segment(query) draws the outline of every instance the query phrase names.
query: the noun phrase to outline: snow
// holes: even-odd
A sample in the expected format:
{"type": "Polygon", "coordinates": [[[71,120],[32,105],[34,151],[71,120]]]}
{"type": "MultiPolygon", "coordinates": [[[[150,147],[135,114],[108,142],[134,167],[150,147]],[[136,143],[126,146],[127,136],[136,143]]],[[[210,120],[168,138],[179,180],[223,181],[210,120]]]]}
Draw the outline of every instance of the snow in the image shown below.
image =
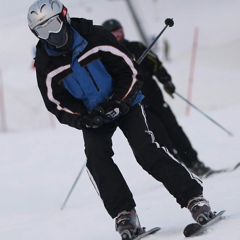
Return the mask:
{"type": "MultiPolygon", "coordinates": [[[[60,124],[46,111],[36,84],[35,74],[31,67],[34,47],[36,39],[27,27],[26,14],[32,0],[14,1],[5,1],[0,16],[1,41],[0,48],[1,53],[0,64],[1,81],[3,86],[1,93],[4,97],[7,131],[0,133],[0,193],[0,239],[9,240],[60,240],[69,239],[73,240],[84,239],[120,239],[114,228],[114,222],[107,214],[85,171],[81,175],[64,209],[60,210],[63,203],[85,161],[84,146],[81,131],[60,124]]],[[[158,42],[160,57],[162,38],[167,38],[171,45],[171,62],[163,62],[172,76],[178,92],[186,98],[187,93],[194,28],[199,27],[199,36],[192,94],[192,102],[234,135],[230,137],[226,132],[191,107],[190,117],[185,115],[186,103],[176,96],[173,100],[165,94],[165,98],[176,114],[179,122],[189,137],[201,160],[214,169],[234,166],[239,160],[240,130],[239,126],[240,108],[240,74],[238,53],[240,49],[240,21],[239,17],[240,2],[236,0],[223,1],[215,0],[210,1],[176,0],[161,1],[132,0],[141,16],[141,22],[149,36],[156,36],[164,26],[164,19],[170,17],[174,19],[175,26],[166,30],[158,42]]],[[[118,164],[134,195],[137,205],[137,211],[142,225],[148,228],[160,226],[162,231],[148,238],[153,240],[168,239],[184,239],[182,231],[185,226],[193,221],[188,211],[180,208],[173,198],[162,185],[142,170],[135,160],[126,140],[121,132],[117,131],[113,138],[114,146],[114,161],[118,164]]],[[[240,231],[239,227],[240,215],[239,200],[240,176],[238,171],[216,175],[204,180],[204,195],[210,202],[213,210],[218,211],[226,209],[225,219],[210,229],[207,234],[197,238],[201,239],[240,240],[240,231]]],[[[128,39],[135,40],[139,37],[124,0],[109,1],[105,0],[74,0],[64,2],[71,15],[93,19],[95,24],[100,24],[108,18],[116,18],[122,22],[128,39]]]]}

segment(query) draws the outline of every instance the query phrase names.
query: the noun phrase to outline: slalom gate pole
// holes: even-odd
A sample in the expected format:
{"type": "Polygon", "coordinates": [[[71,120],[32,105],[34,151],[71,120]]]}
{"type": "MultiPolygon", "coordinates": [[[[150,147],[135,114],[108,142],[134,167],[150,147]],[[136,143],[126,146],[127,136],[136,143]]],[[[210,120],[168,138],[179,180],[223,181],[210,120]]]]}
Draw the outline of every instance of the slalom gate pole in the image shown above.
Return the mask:
{"type": "MultiPolygon", "coordinates": [[[[188,85],[188,91],[187,98],[190,102],[191,101],[192,95],[193,82],[194,78],[195,65],[196,59],[197,47],[199,31],[198,27],[195,27],[194,34],[193,44],[192,49],[191,59],[190,66],[189,80],[188,85]]],[[[186,109],[186,114],[187,116],[190,115],[190,105],[187,104],[186,109]]]]}
{"type": "Polygon", "coordinates": [[[175,91],[174,93],[183,100],[189,104],[189,105],[202,114],[211,121],[223,130],[229,134],[227,135],[233,136],[233,134],[222,126],[220,124],[210,117],[205,113],[194,105],[189,101],[181,95],[175,91]]]}
{"type": "Polygon", "coordinates": [[[68,200],[76,185],[80,177],[81,176],[84,169],[86,165],[86,163],[84,163],[79,173],[72,186],[68,194],[63,203],[61,207],[61,209],[62,211],[65,207],[68,200]]]}
{"type": "Polygon", "coordinates": [[[173,19],[167,18],[165,21],[166,26],[163,29],[153,41],[149,46],[143,53],[139,58],[137,61],[138,64],[140,64],[145,57],[149,52],[153,46],[156,42],[166,29],[168,26],[171,27],[175,24],[174,23],[173,19]]]}

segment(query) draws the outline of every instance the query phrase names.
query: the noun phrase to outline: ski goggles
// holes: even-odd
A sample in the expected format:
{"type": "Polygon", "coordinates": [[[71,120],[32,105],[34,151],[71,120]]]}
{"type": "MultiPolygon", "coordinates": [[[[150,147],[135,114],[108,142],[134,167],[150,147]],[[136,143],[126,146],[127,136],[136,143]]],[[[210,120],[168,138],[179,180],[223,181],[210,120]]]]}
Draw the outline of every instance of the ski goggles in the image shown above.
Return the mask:
{"type": "Polygon", "coordinates": [[[39,25],[34,28],[34,32],[36,33],[38,37],[45,40],[48,39],[50,33],[59,33],[61,31],[63,24],[63,22],[58,15],[57,15],[53,17],[39,25]]]}

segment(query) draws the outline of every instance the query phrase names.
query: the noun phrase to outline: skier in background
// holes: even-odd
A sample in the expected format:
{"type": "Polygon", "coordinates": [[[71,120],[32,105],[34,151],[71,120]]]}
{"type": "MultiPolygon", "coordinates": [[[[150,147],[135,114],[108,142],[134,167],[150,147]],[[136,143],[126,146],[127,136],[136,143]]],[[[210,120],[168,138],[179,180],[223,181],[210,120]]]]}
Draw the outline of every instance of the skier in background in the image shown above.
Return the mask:
{"type": "Polygon", "coordinates": [[[102,200],[105,208],[109,215],[115,219],[116,229],[124,240],[130,240],[146,231],[141,226],[135,209],[136,205],[132,194],[118,167],[113,161],[112,136],[118,127],[122,130],[130,145],[137,161],[150,175],[163,184],[181,206],[188,209],[195,221],[204,224],[213,218],[214,214],[211,210],[209,203],[203,196],[202,182],[197,176],[190,172],[171,156],[165,147],[161,146],[155,141],[153,132],[148,128],[145,112],[141,104],[143,96],[140,90],[142,81],[142,77],[139,71],[139,67],[128,52],[116,40],[114,36],[102,27],[93,25],[92,21],[81,18],[70,18],[66,7],[59,0],[38,0],[30,6],[28,13],[28,25],[32,32],[39,40],[36,47],[36,54],[35,63],[38,86],[47,109],[56,116],[61,123],[82,130],[89,177],[102,200]]]}
{"type": "MultiPolygon", "coordinates": [[[[145,97],[142,102],[144,106],[148,116],[153,115],[148,119],[149,125],[155,134],[156,140],[163,145],[166,145],[171,153],[179,160],[192,172],[201,177],[203,177],[211,172],[211,169],[198,159],[198,155],[196,150],[192,146],[189,139],[181,127],[178,123],[176,118],[168,104],[165,101],[162,93],[156,81],[160,82],[164,87],[165,90],[171,97],[175,90],[175,87],[172,81],[171,77],[158,58],[151,50],[149,53],[140,64],[144,78],[142,90],[145,97]]],[[[110,19],[105,21],[102,25],[105,29],[111,32],[121,44],[127,48],[127,50],[131,52],[136,60],[137,60],[147,48],[140,42],[131,42],[125,39],[123,27],[117,19],[110,19]]]]}

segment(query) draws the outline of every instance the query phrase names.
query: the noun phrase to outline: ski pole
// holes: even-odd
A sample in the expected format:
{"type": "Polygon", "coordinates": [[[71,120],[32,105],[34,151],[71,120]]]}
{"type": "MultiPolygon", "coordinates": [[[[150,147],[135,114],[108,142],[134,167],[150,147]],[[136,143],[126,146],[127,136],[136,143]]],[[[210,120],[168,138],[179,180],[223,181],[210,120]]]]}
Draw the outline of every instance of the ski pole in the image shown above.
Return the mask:
{"type": "Polygon", "coordinates": [[[220,124],[210,117],[205,113],[194,105],[189,101],[186,99],[181,95],[175,91],[174,93],[183,100],[189,104],[189,105],[202,114],[206,117],[211,121],[217,125],[219,127],[226,132],[231,136],[233,136],[233,134],[222,126],[220,124]]]}
{"type": "Polygon", "coordinates": [[[149,46],[143,53],[139,58],[137,61],[138,64],[140,64],[147,54],[148,54],[152,47],[163,33],[169,25],[169,27],[171,27],[175,24],[174,23],[173,19],[167,18],[165,21],[166,26],[163,29],[158,35],[152,42],[149,46]]]}
{"type": "Polygon", "coordinates": [[[71,188],[61,207],[61,210],[63,210],[70,196],[78,181],[80,177],[81,176],[84,169],[86,165],[86,163],[84,163],[78,175],[71,188]]]}

